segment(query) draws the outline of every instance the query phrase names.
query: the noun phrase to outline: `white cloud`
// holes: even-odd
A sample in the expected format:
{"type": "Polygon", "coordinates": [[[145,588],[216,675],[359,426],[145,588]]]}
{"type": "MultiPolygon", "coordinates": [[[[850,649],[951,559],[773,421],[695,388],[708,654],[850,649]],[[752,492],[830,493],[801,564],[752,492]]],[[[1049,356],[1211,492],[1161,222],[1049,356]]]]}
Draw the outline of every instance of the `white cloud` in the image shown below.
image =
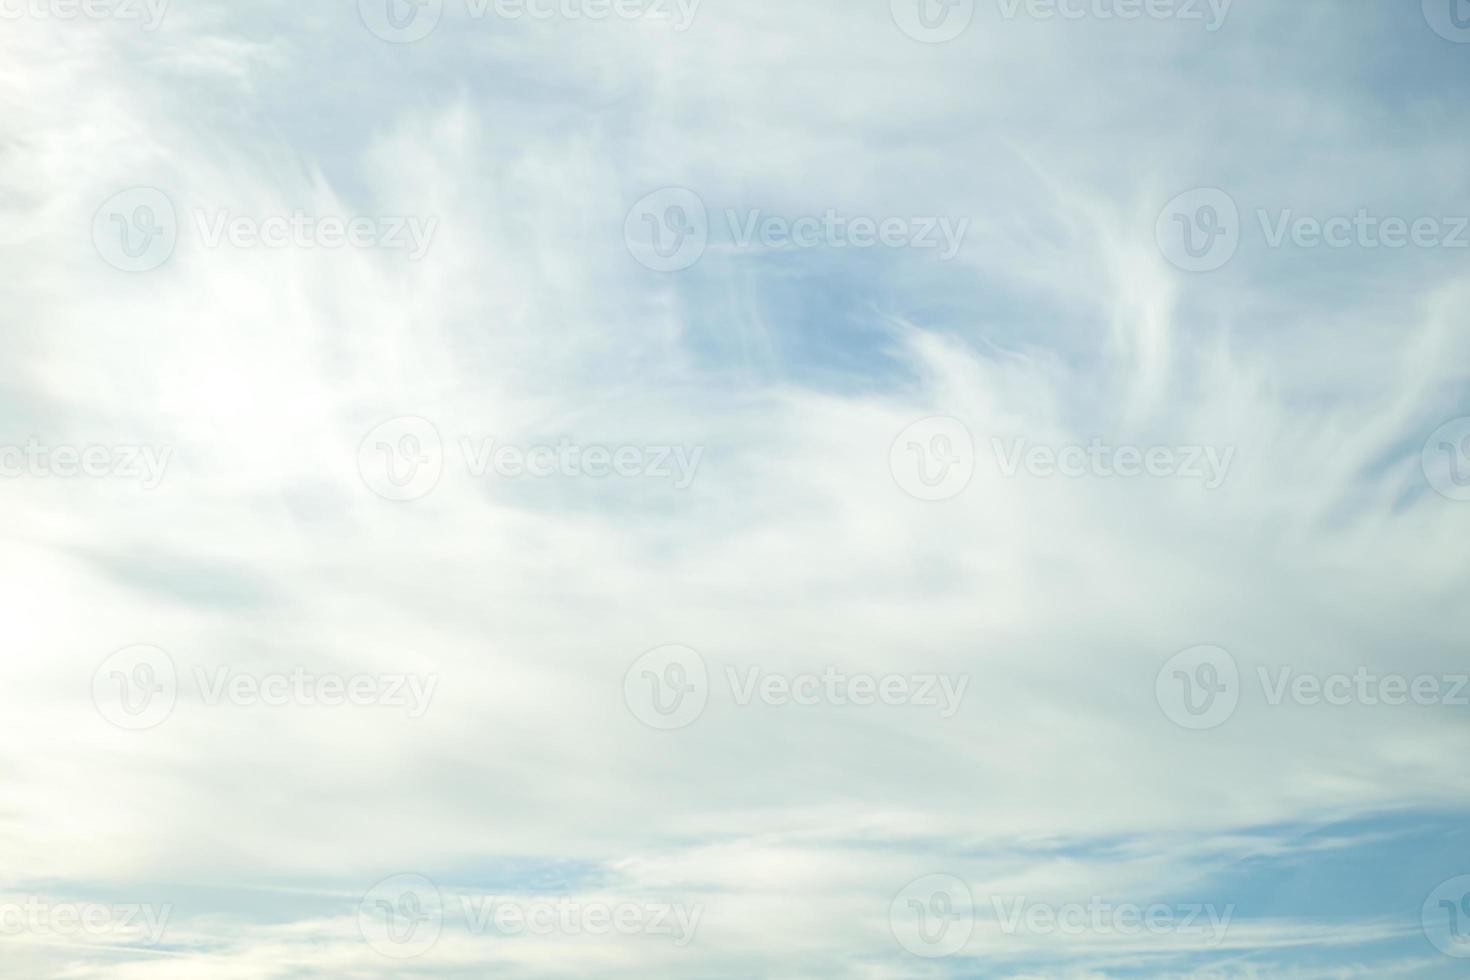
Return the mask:
{"type": "MultiPolygon", "coordinates": [[[[1463,410],[1465,277],[1438,257],[1364,274],[1379,290],[1305,309],[1287,259],[1248,252],[1214,279],[1178,275],[1152,243],[1158,208],[1183,186],[1232,181],[1243,204],[1354,208],[1386,194],[1405,209],[1449,195],[1449,181],[1413,187],[1413,155],[1462,152],[1456,133],[1385,149],[1343,99],[1285,70],[1223,92],[1218,78],[1274,46],[1255,35],[1284,15],[1242,11],[1216,36],[1167,25],[978,23],[949,47],[904,39],[884,6],[707,4],[687,35],[644,23],[512,26],[449,20],[418,46],[383,45],[346,12],[179,10],[147,38],[110,23],[14,22],[0,39],[0,238],[9,354],[0,370],[3,439],[171,446],[168,478],[152,493],[115,480],[8,480],[1,608],[13,651],[0,667],[1,763],[16,789],[0,818],[0,855],[15,882],[250,886],[328,880],[346,896],[405,869],[439,875],[514,856],[587,862],[627,889],[708,903],[699,943],[685,951],[635,941],[491,944],[450,933],[424,964],[452,977],[499,966],[518,975],[790,975],[887,977],[927,975],[896,957],[885,914],[903,883],[936,870],[1062,895],[1209,887],[1212,849],[1161,841],[1404,808],[1464,806],[1466,729],[1453,710],[1274,710],[1249,695],[1223,730],[1178,730],[1154,704],[1154,673],[1178,649],[1219,642],[1243,664],[1453,671],[1465,635],[1463,533],[1470,515],[1423,486],[1421,440],[1463,410]],[[691,273],[659,277],[634,264],[620,239],[627,207],[652,189],[694,186],[712,207],[971,217],[962,256],[942,273],[904,256],[883,267],[711,252],[691,273]],[[164,727],[138,734],[111,729],[90,704],[92,673],[110,652],[138,642],[162,646],[181,664],[436,674],[443,683],[425,719],[367,710],[209,708],[186,696],[164,727]],[[668,642],[692,646],[722,668],[967,673],[971,691],[955,719],[902,709],[740,707],[718,693],[686,731],[649,731],[622,704],[623,673],[641,652],[668,642]],[[694,485],[473,480],[456,452],[459,438],[560,439],[589,444],[702,446],[694,485]],[[1174,480],[1007,479],[989,453],[990,438],[1235,447],[1233,469],[1217,491],[1174,480]],[[388,251],[204,248],[191,215],[199,207],[244,213],[411,214],[439,219],[432,250],[418,263],[388,251]],[[129,276],[102,262],[88,236],[97,205],[134,184],[164,188],[180,216],[178,249],[160,270],[129,276]],[[370,493],[356,467],[359,442],[378,423],[406,414],[430,418],[447,441],[444,476],[425,500],[397,506],[370,493]],[[977,437],[976,475],[961,497],[936,505],[910,499],[887,472],[892,439],[929,414],[961,418],[977,437]],[[1017,842],[1160,835],[1130,862],[1042,860],[1017,842]],[[769,308],[791,282],[802,295],[860,297],[875,350],[835,316],[769,308]],[[1301,127],[1356,165],[1285,167],[1301,127]],[[975,848],[1015,851],[1003,867],[969,862],[975,848]],[[1255,142],[1215,138],[1246,114],[1255,142]],[[792,323],[812,336],[815,356],[792,354],[792,323]]],[[[15,961],[68,976],[389,976],[340,909],[286,921],[190,920],[173,947],[132,960],[38,949],[15,961]]],[[[1377,923],[1342,936],[1289,921],[1251,925],[1232,949],[1398,936],[1377,923]]]]}

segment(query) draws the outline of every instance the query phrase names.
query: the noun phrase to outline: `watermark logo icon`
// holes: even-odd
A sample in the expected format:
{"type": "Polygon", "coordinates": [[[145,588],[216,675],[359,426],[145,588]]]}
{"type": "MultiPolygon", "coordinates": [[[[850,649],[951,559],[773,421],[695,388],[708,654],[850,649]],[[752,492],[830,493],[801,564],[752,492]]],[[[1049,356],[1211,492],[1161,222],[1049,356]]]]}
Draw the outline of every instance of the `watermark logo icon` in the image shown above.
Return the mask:
{"type": "Polygon", "coordinates": [[[1192,730],[1206,730],[1216,728],[1228,721],[1238,707],[1241,691],[1238,665],[1232,655],[1221,647],[1210,645],[1201,645],[1181,651],[1169,659],[1157,674],[1155,693],[1158,704],[1168,718],[1181,727],[1192,730]]]}
{"type": "Polygon", "coordinates": [[[1423,10],[1425,18],[1433,30],[1443,38],[1458,43],[1470,43],[1470,0],[1423,0],[1423,10]]]}
{"type": "Polygon", "coordinates": [[[373,429],[362,441],[358,454],[358,468],[363,481],[373,492],[390,501],[403,502],[421,499],[434,490],[442,474],[444,462],[442,441],[435,425],[420,417],[406,416],[390,420],[373,429]]]}
{"type": "Polygon", "coordinates": [[[117,193],[104,202],[94,216],[92,231],[93,242],[100,256],[113,267],[126,272],[137,273],[152,271],[167,262],[174,252],[178,236],[177,216],[172,201],[163,191],[149,187],[135,187],[117,193]]]}
{"type": "Polygon", "coordinates": [[[973,934],[976,920],[972,895],[967,885],[956,877],[945,874],[932,874],[916,879],[899,892],[890,905],[890,928],[898,944],[912,954],[926,958],[939,958],[953,955],[963,949],[973,934]]]}
{"type": "Polygon", "coordinates": [[[624,677],[624,699],[629,710],[639,721],[652,728],[665,731],[680,729],[693,724],[702,714],[708,703],[710,686],[707,667],[701,655],[691,648],[679,645],[667,645],[647,651],[632,664],[624,677]]]}
{"type": "Polygon", "coordinates": [[[380,880],[360,901],[357,912],[359,931],[369,946],[383,956],[396,959],[409,959],[423,955],[437,943],[443,928],[443,910],[442,897],[435,883],[423,875],[401,874],[380,880]]]}
{"type": "Polygon", "coordinates": [[[951,417],[930,417],[911,424],[896,438],[890,449],[890,470],[897,485],[911,496],[924,501],[935,502],[951,499],[965,490],[973,477],[976,457],[972,434],[963,423],[951,417]]]}
{"type": "Polygon", "coordinates": [[[896,24],[907,36],[922,43],[937,44],[950,41],[958,37],[968,28],[974,17],[976,5],[975,0],[891,0],[891,13],[896,24]]]}
{"type": "Polygon", "coordinates": [[[1470,875],[1454,878],[1442,883],[1426,898],[1422,910],[1422,923],[1425,935],[1434,946],[1446,955],[1461,959],[1470,958],[1470,875]]]}
{"type": "Polygon", "coordinates": [[[436,28],[443,14],[443,0],[358,0],[359,12],[362,22],[374,35],[387,42],[400,44],[413,43],[428,37],[436,28]]]}
{"type": "Polygon", "coordinates": [[[95,708],[104,719],[120,728],[137,731],[153,728],[163,723],[173,712],[178,697],[178,675],[172,659],[166,651],[151,645],[136,645],[115,652],[107,657],[94,673],[92,683],[92,695],[95,708]]]}
{"type": "Polygon", "coordinates": [[[1238,206],[1225,191],[1213,188],[1200,188],[1175,196],[1162,210],[1157,220],[1155,229],[1157,245],[1166,259],[1180,269],[1191,272],[1207,272],[1223,268],[1237,253],[1241,237],[1241,224],[1238,206]]]}
{"type": "Polygon", "coordinates": [[[1433,433],[1424,446],[1421,459],[1423,471],[1431,487],[1442,496],[1455,501],[1470,501],[1470,416],[1448,422],[1433,433]]]}
{"type": "Polygon", "coordinates": [[[709,233],[708,211],[702,199],[690,189],[678,187],[667,187],[654,192],[639,200],[628,213],[624,229],[625,244],[635,259],[645,267],[657,272],[678,272],[693,266],[703,255],[708,245],[709,233]]]}

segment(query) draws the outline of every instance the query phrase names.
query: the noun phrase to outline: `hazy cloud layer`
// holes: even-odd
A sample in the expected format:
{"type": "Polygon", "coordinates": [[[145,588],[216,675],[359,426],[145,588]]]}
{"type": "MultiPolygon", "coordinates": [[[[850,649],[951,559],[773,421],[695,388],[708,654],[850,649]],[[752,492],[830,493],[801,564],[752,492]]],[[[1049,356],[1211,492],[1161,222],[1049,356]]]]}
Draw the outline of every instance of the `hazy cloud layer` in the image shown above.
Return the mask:
{"type": "Polygon", "coordinates": [[[1469,873],[1465,710],[1470,460],[1470,232],[1464,87],[1470,44],[1432,3],[1181,2],[1126,20],[1127,3],[977,4],[962,33],[933,5],[750,0],[620,5],[604,19],[544,2],[519,19],[462,0],[409,4],[103,4],[109,16],[66,17],[61,0],[10,3],[0,35],[0,235],[7,356],[0,365],[1,616],[12,642],[0,665],[0,762],[11,790],[0,813],[0,935],[7,975],[71,977],[1450,977],[1465,954],[1453,879],[1469,873]],[[547,931],[474,921],[488,899],[546,911],[547,931]],[[1115,906],[1128,903],[1170,926],[1129,928],[1115,906]]]}

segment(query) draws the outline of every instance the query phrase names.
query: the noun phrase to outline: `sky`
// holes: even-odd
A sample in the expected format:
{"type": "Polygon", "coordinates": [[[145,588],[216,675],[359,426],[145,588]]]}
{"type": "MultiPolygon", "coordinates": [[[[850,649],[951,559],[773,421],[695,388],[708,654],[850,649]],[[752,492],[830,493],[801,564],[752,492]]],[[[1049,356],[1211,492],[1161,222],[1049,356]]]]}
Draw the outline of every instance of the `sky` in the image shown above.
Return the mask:
{"type": "Polygon", "coordinates": [[[0,671],[0,976],[73,980],[566,977],[827,980],[1461,977],[1470,958],[1470,557],[1470,2],[1459,0],[385,0],[0,0],[0,528],[0,615],[8,640],[0,671]]]}

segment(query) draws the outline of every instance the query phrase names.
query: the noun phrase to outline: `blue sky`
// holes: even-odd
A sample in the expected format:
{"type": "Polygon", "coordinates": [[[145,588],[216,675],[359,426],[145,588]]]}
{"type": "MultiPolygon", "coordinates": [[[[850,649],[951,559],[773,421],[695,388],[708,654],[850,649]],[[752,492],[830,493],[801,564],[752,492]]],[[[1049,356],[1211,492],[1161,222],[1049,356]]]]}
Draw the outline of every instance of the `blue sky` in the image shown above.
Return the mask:
{"type": "Polygon", "coordinates": [[[1470,168],[1470,3],[1303,0],[1036,0],[623,1],[595,20],[580,3],[458,0],[166,4],[105,0],[75,18],[62,0],[0,0],[0,317],[9,343],[0,371],[1,610],[12,654],[1,659],[0,977],[157,978],[783,977],[790,980],[1458,977],[1470,952],[1470,799],[1465,531],[1470,530],[1470,168]],[[477,918],[496,908],[562,920],[538,932],[477,918]],[[625,933],[586,923],[626,915],[625,933]]]}

